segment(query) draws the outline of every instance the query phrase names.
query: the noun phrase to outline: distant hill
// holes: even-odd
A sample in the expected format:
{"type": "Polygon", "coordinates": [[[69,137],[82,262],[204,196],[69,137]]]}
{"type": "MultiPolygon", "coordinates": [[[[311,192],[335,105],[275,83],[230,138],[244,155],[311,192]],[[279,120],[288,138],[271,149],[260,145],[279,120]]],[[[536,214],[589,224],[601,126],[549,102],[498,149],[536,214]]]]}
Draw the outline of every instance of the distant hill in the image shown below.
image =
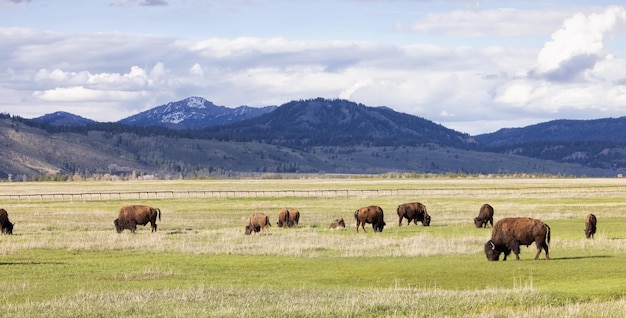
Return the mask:
{"type": "Polygon", "coordinates": [[[475,142],[471,136],[453,130],[419,117],[397,112],[387,107],[370,107],[345,100],[337,99],[333,100],[318,98],[306,100],[293,101],[282,105],[270,113],[222,127],[212,127],[205,129],[203,136],[227,140],[256,141],[287,146],[300,149],[315,146],[393,146],[408,145],[413,146],[431,144],[467,149],[476,146],[475,142]]]}
{"type": "Polygon", "coordinates": [[[556,141],[563,142],[602,141],[622,143],[626,143],[626,117],[609,118],[590,120],[558,120],[550,121],[520,128],[504,128],[492,133],[479,135],[475,136],[476,141],[486,147],[494,147],[498,146],[520,144],[534,142],[556,141]]]}
{"type": "Polygon", "coordinates": [[[76,127],[76,132],[64,130],[51,133],[41,128],[30,126],[28,121],[0,116],[0,143],[3,147],[0,163],[0,179],[22,180],[43,179],[58,175],[98,178],[106,180],[112,176],[131,177],[155,176],[160,178],[227,177],[237,177],[252,173],[331,173],[362,174],[396,172],[429,173],[511,174],[516,173],[563,175],[612,176],[623,170],[616,169],[599,169],[530,158],[515,155],[484,152],[429,144],[425,146],[376,146],[366,145],[344,146],[313,146],[306,149],[298,149],[277,145],[255,142],[220,141],[212,139],[188,138],[178,135],[157,134],[160,130],[151,129],[145,132],[136,127],[131,131],[125,131],[121,125],[100,125],[82,130],[76,127]]]}
{"type": "Polygon", "coordinates": [[[612,176],[626,172],[626,117],[584,121],[558,120],[522,128],[502,129],[494,133],[474,136],[458,132],[420,117],[397,112],[386,106],[373,107],[345,100],[319,98],[293,101],[277,107],[269,106],[256,113],[243,106],[235,109],[226,109],[196,96],[170,103],[130,117],[135,124],[94,122],[71,114],[61,112],[29,120],[0,113],[0,145],[4,146],[0,160],[0,179],[10,175],[30,176],[44,174],[73,173],[126,174],[135,173],[188,176],[230,176],[241,173],[277,172],[328,173],[379,173],[392,171],[426,173],[530,173],[599,176],[612,176]]]}
{"type": "Polygon", "coordinates": [[[611,169],[626,167],[626,117],[589,120],[556,120],[520,128],[501,129],[494,133],[475,136],[483,150],[505,154],[514,154],[529,157],[559,162],[574,163],[589,167],[611,169]]]}
{"type": "Polygon", "coordinates": [[[66,112],[58,111],[53,113],[44,115],[33,119],[32,120],[39,123],[45,123],[54,126],[84,126],[96,123],[96,121],[66,112]]]}
{"type": "Polygon", "coordinates": [[[257,108],[246,106],[241,106],[234,108],[228,108],[224,106],[218,106],[200,97],[190,97],[179,101],[168,103],[120,120],[119,123],[128,125],[141,126],[162,126],[173,129],[198,129],[213,126],[225,125],[251,118],[273,111],[277,106],[269,106],[257,108]]]}

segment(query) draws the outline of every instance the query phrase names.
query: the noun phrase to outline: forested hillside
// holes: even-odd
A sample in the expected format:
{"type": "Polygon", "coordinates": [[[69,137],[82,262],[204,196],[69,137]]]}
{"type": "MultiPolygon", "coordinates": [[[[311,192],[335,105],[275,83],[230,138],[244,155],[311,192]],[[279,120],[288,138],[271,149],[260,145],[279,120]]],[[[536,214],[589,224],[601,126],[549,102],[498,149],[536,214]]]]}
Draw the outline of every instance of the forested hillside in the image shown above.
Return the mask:
{"type": "Polygon", "coordinates": [[[557,121],[519,129],[504,129],[492,134],[472,136],[458,132],[419,117],[396,112],[387,107],[371,107],[344,100],[331,100],[318,98],[290,102],[263,114],[226,125],[211,125],[202,129],[172,129],[162,126],[147,126],[92,122],[69,114],[57,114],[45,120],[29,120],[7,114],[0,115],[0,139],[3,149],[0,159],[0,179],[48,178],[60,175],[141,176],[172,178],[230,177],[243,174],[272,173],[378,173],[393,172],[482,174],[505,173],[611,176],[622,174],[626,169],[626,147],[622,144],[624,119],[610,119],[585,122],[557,121]]]}

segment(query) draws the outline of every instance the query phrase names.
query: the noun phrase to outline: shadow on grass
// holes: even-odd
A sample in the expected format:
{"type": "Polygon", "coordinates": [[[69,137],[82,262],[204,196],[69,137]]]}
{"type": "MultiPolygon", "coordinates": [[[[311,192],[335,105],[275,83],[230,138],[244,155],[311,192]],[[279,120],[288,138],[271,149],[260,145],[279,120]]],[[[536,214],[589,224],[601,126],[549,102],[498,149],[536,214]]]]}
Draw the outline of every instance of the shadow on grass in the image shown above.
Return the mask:
{"type": "Polygon", "coordinates": [[[66,264],[63,262],[32,262],[34,261],[26,262],[21,262],[18,261],[14,262],[0,262],[0,266],[7,266],[26,265],[57,265],[66,264]]]}
{"type": "Polygon", "coordinates": [[[551,260],[557,260],[555,261],[564,260],[569,260],[588,259],[596,259],[611,258],[615,256],[605,255],[591,255],[589,256],[579,256],[563,257],[559,257],[549,259],[551,260]]]}
{"type": "Polygon", "coordinates": [[[188,229],[178,230],[174,230],[166,232],[166,234],[170,235],[175,234],[180,234],[197,233],[197,232],[190,228],[186,228],[188,229]]]}

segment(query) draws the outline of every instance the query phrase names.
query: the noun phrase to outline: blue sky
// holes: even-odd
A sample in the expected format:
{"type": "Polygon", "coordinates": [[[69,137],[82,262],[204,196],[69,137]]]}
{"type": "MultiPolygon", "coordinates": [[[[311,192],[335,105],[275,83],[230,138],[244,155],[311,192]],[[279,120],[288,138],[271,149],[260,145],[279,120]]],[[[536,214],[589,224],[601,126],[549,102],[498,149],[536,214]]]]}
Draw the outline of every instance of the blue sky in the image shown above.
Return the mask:
{"type": "Polygon", "coordinates": [[[191,96],[199,96],[226,107],[278,105],[294,100],[319,97],[347,99],[370,106],[385,105],[398,111],[420,116],[459,131],[474,134],[492,132],[501,128],[518,127],[555,119],[589,119],[626,116],[626,9],[615,2],[597,1],[521,1],[337,0],[333,1],[193,0],[104,0],[76,1],[0,0],[0,111],[29,118],[61,110],[99,121],[115,121],[156,106],[191,96]]]}

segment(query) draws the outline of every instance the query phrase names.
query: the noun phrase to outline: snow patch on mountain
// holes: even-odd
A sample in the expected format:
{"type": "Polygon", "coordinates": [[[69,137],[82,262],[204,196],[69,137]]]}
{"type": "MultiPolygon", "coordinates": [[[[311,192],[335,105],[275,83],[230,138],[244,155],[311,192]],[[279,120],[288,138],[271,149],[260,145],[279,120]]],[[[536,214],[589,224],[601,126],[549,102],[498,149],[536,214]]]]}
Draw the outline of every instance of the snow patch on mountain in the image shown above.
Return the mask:
{"type": "Polygon", "coordinates": [[[188,107],[197,108],[203,109],[206,108],[205,103],[208,102],[204,99],[200,97],[192,96],[187,99],[187,105],[188,107]]]}
{"type": "Polygon", "coordinates": [[[151,126],[158,125],[176,129],[199,129],[211,126],[222,125],[228,124],[255,117],[274,110],[277,106],[269,106],[257,108],[246,106],[240,106],[236,108],[230,108],[223,106],[218,106],[207,100],[201,97],[193,96],[182,100],[165,104],[121,120],[120,123],[142,126],[151,126]]]}

